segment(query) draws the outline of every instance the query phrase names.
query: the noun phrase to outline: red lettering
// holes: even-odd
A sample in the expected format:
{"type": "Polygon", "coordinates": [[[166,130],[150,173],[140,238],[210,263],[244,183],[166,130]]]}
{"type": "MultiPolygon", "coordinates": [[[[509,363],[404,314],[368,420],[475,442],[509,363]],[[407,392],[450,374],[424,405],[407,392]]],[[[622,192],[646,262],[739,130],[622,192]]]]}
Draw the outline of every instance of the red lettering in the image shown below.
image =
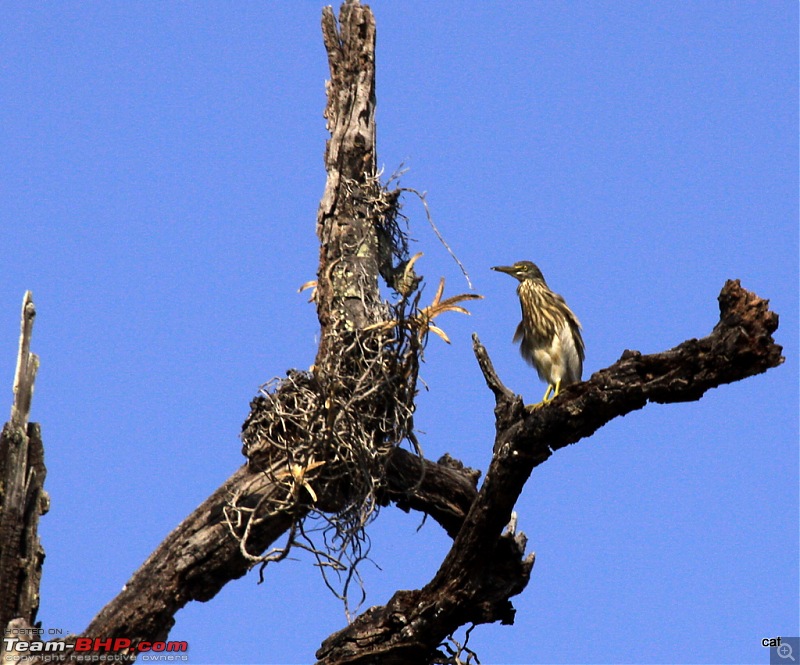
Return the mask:
{"type": "Polygon", "coordinates": [[[76,639],[74,649],[77,652],[90,651],[91,649],[92,642],[91,638],[81,637],[76,639]]]}
{"type": "Polygon", "coordinates": [[[131,647],[131,640],[126,638],[118,638],[114,640],[113,652],[115,652],[131,647]]]}
{"type": "Polygon", "coordinates": [[[167,643],[167,651],[179,651],[184,652],[188,650],[188,643],[185,641],[171,641],[167,643]]]}
{"type": "Polygon", "coordinates": [[[112,638],[107,638],[106,640],[102,640],[99,638],[95,638],[92,651],[101,651],[99,650],[107,651],[111,650],[113,642],[112,638]]]}

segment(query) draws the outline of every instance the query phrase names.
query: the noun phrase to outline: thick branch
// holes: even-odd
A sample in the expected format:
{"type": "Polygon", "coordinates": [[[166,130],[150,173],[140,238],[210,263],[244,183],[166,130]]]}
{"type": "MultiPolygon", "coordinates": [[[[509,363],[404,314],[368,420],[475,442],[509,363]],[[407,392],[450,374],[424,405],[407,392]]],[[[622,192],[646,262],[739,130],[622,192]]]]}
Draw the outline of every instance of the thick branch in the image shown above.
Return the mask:
{"type": "MultiPolygon", "coordinates": [[[[239,497],[238,505],[253,507],[273,490],[265,474],[254,473],[245,465],[235,473],[169,535],[134,574],[117,597],[107,604],[83,632],[84,636],[123,637],[136,641],[155,641],[165,639],[175,621],[174,614],[190,600],[208,601],[228,582],[244,575],[253,563],[241,554],[239,540],[233,537],[224,515],[232,497],[239,497]]],[[[412,508],[429,512],[450,532],[457,531],[477,492],[470,474],[448,464],[440,466],[397,448],[389,464],[390,474],[388,497],[412,508]],[[421,476],[424,481],[417,487],[421,476]]],[[[292,519],[282,513],[266,520],[254,528],[248,541],[250,554],[259,554],[289,528],[292,519]]]]}
{"type": "Polygon", "coordinates": [[[465,468],[460,462],[446,455],[436,463],[421,458],[401,448],[395,448],[391,453],[387,466],[387,498],[404,511],[415,510],[428,514],[442,526],[451,538],[455,538],[477,494],[476,487],[480,472],[465,468]]]}
{"type": "Polygon", "coordinates": [[[533,559],[523,557],[524,539],[501,531],[511,518],[513,506],[533,468],[548,459],[552,452],[588,436],[613,418],[643,407],[649,401],[665,403],[698,400],[708,389],[761,373],[782,363],[781,349],[770,336],[778,327],[778,316],[768,309],[768,302],[741,288],[738,281],[728,281],[720,294],[720,321],[708,337],[689,340],[669,351],[645,356],[628,350],[616,364],[593,375],[588,381],[568,387],[547,406],[527,415],[519,400],[501,386],[479,341],[475,338],[476,355],[497,401],[496,453],[483,484],[452,547],[433,580],[420,591],[398,591],[385,606],[372,608],[349,626],[328,638],[317,653],[320,663],[364,663],[378,660],[383,663],[428,662],[441,642],[458,627],[468,622],[513,621],[513,610],[508,599],[526,587],[533,559]]]}
{"type": "MultiPolygon", "coordinates": [[[[665,353],[644,356],[628,351],[618,363],[594,375],[589,381],[568,388],[546,408],[526,417],[524,409],[514,407],[512,394],[500,389],[500,399],[513,402],[504,412],[517,415],[497,424],[500,454],[495,457],[477,500],[471,475],[447,465],[422,462],[408,452],[395,449],[387,468],[389,488],[387,497],[402,507],[429,512],[451,535],[457,533],[468,509],[467,523],[435,579],[424,590],[398,593],[386,607],[373,610],[326,644],[325,662],[357,662],[360,655],[421,653],[436,644],[462,621],[498,618],[510,621],[514,615],[507,598],[524,588],[531,562],[523,557],[521,537],[511,534],[498,538],[530,470],[557,449],[591,433],[614,416],[639,408],[649,399],[663,402],[696,399],[708,388],[761,372],[780,363],[780,349],[770,339],[778,320],[762,301],[731,281],[722,293],[723,317],[712,335],[702,340],[691,340],[665,353]],[[376,631],[363,650],[353,651],[351,639],[371,625],[376,631]],[[403,625],[412,639],[400,639],[403,625]],[[425,629],[426,624],[440,627],[432,634],[425,629]]],[[[271,489],[265,477],[242,467],[167,538],[130,580],[121,594],[100,612],[83,634],[153,640],[164,639],[174,621],[173,614],[189,600],[208,600],[226,583],[245,574],[251,564],[239,551],[239,543],[230,533],[223,512],[231,497],[238,494],[242,505],[253,505],[271,489]]],[[[290,518],[279,516],[261,523],[249,540],[253,553],[265,549],[288,528],[290,518]]]]}
{"type": "Polygon", "coordinates": [[[773,341],[772,334],[778,327],[778,315],[768,309],[768,301],[743,289],[738,280],[728,280],[719,295],[720,320],[710,335],[701,339],[691,339],[665,352],[647,355],[634,351],[625,351],[615,364],[594,374],[588,381],[567,387],[547,408],[538,410],[530,417],[507,425],[496,440],[504,455],[517,454],[534,457],[542,461],[556,450],[590,435],[613,418],[641,408],[648,402],[666,403],[698,400],[707,390],[761,373],[783,363],[782,348],[773,341]]]}
{"type": "MultiPolygon", "coordinates": [[[[265,475],[243,466],[210,496],[165,539],[131,578],[120,593],[92,621],[83,634],[92,637],[124,637],[135,641],[155,641],[165,639],[174,623],[174,614],[190,600],[208,601],[228,582],[244,575],[254,563],[240,551],[240,540],[232,535],[229,520],[236,526],[236,511],[230,509],[234,499],[237,506],[252,508],[276,490],[265,475]]],[[[285,514],[277,514],[252,527],[247,543],[249,554],[258,555],[290,527],[292,518],[285,514]]]]}

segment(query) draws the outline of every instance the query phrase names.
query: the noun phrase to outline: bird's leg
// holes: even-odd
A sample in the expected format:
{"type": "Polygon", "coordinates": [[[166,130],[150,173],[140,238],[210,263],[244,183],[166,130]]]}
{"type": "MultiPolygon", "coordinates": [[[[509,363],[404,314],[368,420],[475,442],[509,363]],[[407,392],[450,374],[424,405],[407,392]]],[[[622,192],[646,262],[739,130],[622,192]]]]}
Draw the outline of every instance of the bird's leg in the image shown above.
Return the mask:
{"type": "Polygon", "coordinates": [[[539,403],[530,404],[525,406],[526,412],[531,413],[535,410],[541,407],[552,399],[557,393],[558,388],[560,385],[560,380],[555,386],[552,384],[548,384],[547,389],[542,399],[539,403]],[[550,394],[555,388],[557,392],[550,396],[550,394]]]}
{"type": "Polygon", "coordinates": [[[526,411],[530,413],[551,401],[560,393],[561,379],[557,379],[555,384],[548,384],[546,391],[542,399],[539,403],[531,404],[525,406],[526,411]]]}

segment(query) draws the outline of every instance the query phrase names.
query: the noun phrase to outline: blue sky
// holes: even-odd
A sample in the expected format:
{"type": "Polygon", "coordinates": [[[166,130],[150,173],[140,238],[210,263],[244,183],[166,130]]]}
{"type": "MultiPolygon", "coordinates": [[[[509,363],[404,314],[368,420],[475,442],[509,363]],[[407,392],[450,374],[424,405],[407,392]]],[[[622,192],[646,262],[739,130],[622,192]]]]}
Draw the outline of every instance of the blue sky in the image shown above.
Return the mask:
{"type": "MultiPolygon", "coordinates": [[[[441,319],[453,345],[433,339],[427,350],[416,422],[427,457],[449,453],[485,471],[493,442],[493,402],[471,353],[469,334],[478,331],[506,385],[534,402],[545,390],[510,341],[519,316],[513,281],[489,266],[533,259],[582,320],[587,350],[585,376],[614,362],[626,348],[653,353],[709,332],[717,320],[717,295],[727,278],[739,278],[779,312],[786,364],[761,376],[712,391],[697,403],[649,407],[604,426],[594,437],[559,452],[533,473],[516,509],[537,561],[529,587],[516,599],[517,625],[478,627],[469,642],[485,663],[767,663],[762,637],[798,634],[798,8],[793,2],[374,3],[378,24],[378,158],[388,174],[405,164],[404,185],[427,191],[433,217],[486,299],[472,304],[472,316],[441,319]]],[[[32,289],[38,310],[33,348],[42,358],[31,417],[43,425],[52,509],[40,524],[46,554],[40,616],[45,628],[80,632],[171,529],[243,463],[238,436],[250,399],[267,379],[313,363],[318,325],[314,309],[296,289],[316,272],[315,212],[324,186],[324,80],[328,74],[316,3],[84,3],[0,4],[0,382],[10,403],[22,292],[32,289]]],[[[343,612],[306,557],[232,583],[208,604],[192,603],[179,613],[171,638],[189,641],[193,663],[308,663],[322,639],[346,623],[343,612]]],[[[386,508],[371,529],[373,567],[366,567],[367,606],[385,602],[396,588],[416,588],[430,579],[450,544],[436,524],[386,508]]],[[[450,295],[468,288],[412,197],[406,206],[429,295],[442,275],[450,295]]]]}

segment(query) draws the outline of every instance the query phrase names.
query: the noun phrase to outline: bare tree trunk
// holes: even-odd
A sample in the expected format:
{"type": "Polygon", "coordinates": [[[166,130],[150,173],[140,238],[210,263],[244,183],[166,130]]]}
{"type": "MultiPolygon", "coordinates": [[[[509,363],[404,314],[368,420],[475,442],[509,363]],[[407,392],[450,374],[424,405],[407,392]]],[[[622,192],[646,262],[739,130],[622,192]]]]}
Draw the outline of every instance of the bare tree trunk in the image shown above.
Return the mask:
{"type": "Polygon", "coordinates": [[[35,311],[31,292],[26,292],[22,302],[21,331],[10,420],[5,424],[0,435],[0,627],[6,628],[12,620],[16,620],[15,628],[29,628],[34,625],[39,606],[39,588],[44,552],[38,537],[38,519],[48,511],[48,498],[43,488],[46,471],[44,464],[44,453],[40,429],[38,423],[28,423],[35,379],[39,359],[30,352],[30,347],[35,311]]]}
{"type": "Polygon", "coordinates": [[[327,180],[317,217],[317,234],[320,241],[320,254],[316,300],[321,329],[321,339],[316,362],[317,372],[324,372],[333,354],[330,346],[340,332],[360,330],[385,318],[386,312],[378,288],[378,226],[380,222],[372,202],[376,196],[375,63],[375,21],[370,9],[355,3],[342,5],[339,26],[330,6],[323,9],[322,30],[331,76],[327,86],[328,100],[324,115],[330,135],[325,152],[327,180]]]}

